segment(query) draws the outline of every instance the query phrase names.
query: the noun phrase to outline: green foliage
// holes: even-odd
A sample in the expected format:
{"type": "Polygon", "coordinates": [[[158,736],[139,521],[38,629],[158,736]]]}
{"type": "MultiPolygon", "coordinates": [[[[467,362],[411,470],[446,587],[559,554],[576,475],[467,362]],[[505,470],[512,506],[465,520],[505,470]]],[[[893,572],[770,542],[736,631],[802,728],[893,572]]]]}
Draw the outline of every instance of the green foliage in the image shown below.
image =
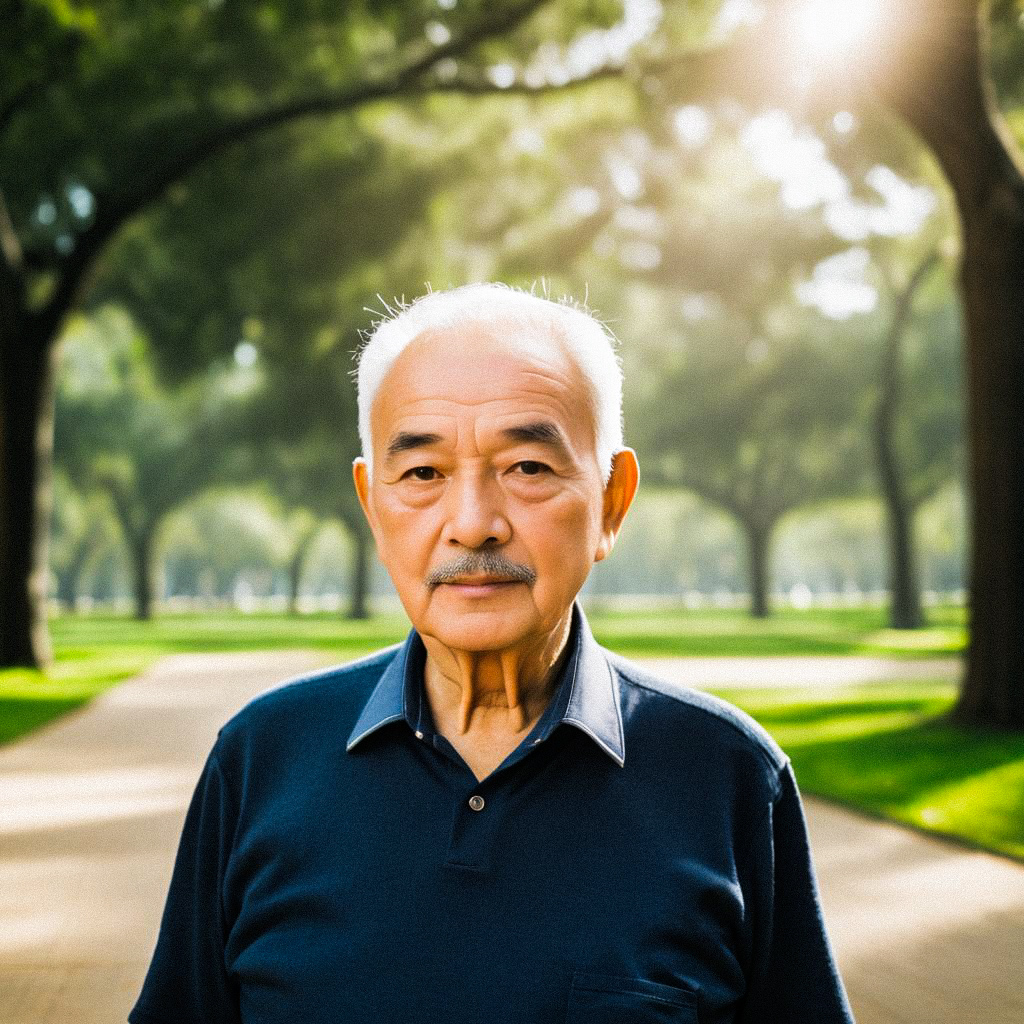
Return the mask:
{"type": "Polygon", "coordinates": [[[1024,35],[1021,31],[1024,8],[1019,0],[995,0],[990,5],[990,69],[995,92],[1001,107],[1006,111],[1019,110],[1024,103],[1024,35]]]}
{"type": "Polygon", "coordinates": [[[55,443],[57,462],[80,487],[101,489],[109,494],[127,543],[133,548],[149,540],[165,515],[215,481],[238,472],[236,451],[228,444],[237,401],[213,375],[182,391],[163,391],[153,376],[144,341],[125,312],[108,306],[89,321],[83,321],[65,338],[63,353],[65,364],[58,391],[55,443]]]}
{"type": "Polygon", "coordinates": [[[230,353],[244,339],[301,358],[329,329],[344,334],[354,321],[365,322],[362,309],[375,295],[359,284],[369,269],[388,259],[419,216],[437,183],[438,169],[369,132],[357,117],[338,117],[328,126],[300,125],[260,139],[200,169],[169,193],[168,200],[121,234],[108,257],[91,299],[95,304],[112,299],[127,303],[153,342],[162,370],[177,380],[230,353]]]}
{"type": "MultiPolygon", "coordinates": [[[[378,300],[481,277],[551,281],[553,290],[590,291],[623,338],[627,377],[627,429],[644,462],[645,479],[683,483],[767,530],[794,506],[869,487],[862,421],[878,319],[836,326],[796,302],[793,289],[821,259],[845,248],[817,207],[795,210],[780,201],[780,187],[755,168],[741,141],[751,113],[736,104],[707,103],[708,139],[688,142],[677,131],[678,99],[666,81],[610,82],[544,100],[419,95],[418,87],[367,108],[285,124],[221,151],[174,185],[107,248],[88,298],[94,311],[111,299],[126,304],[149,338],[164,380],[183,381],[245,345],[256,352],[242,412],[216,435],[219,448],[248,447],[248,459],[230,472],[261,474],[286,506],[362,529],[348,470],[357,449],[349,357],[378,300]]],[[[3,185],[17,226],[40,261],[68,245],[202,136],[271,105],[387,77],[405,56],[430,52],[433,39],[514,13],[520,5],[461,0],[450,10],[431,2],[173,3],[130,7],[110,0],[73,10],[56,3],[21,4],[22,42],[32,35],[51,83],[18,108],[0,145],[3,185]],[[74,60],[48,61],[73,39],[74,60]]],[[[956,391],[954,314],[945,281],[909,345],[907,378],[914,382],[900,440],[925,495],[947,476],[960,429],[949,398],[956,391]]],[[[625,14],[616,0],[544,4],[511,34],[499,34],[428,73],[431,82],[454,74],[481,83],[497,63],[547,76],[588,36],[600,50],[601,34],[625,14]]],[[[182,471],[205,468],[169,457],[191,433],[126,425],[133,398],[111,412],[105,455],[90,462],[91,478],[120,493],[138,485],[158,507],[182,471]],[[146,475],[113,444],[124,437],[163,455],[162,469],[146,475]]],[[[861,200],[879,202],[864,175],[880,159],[917,181],[920,144],[862,113],[851,136],[816,124],[822,144],[861,200]]],[[[707,40],[721,5],[709,1],[664,9],[658,45],[692,46],[707,40]]],[[[67,460],[83,432],[59,424],[59,450],[67,460]]],[[[203,419],[184,397],[172,414],[189,423],[203,419]]],[[[73,375],[106,374],[79,355],[73,375]]],[[[726,559],[724,539],[709,524],[718,563],[726,559]]]]}
{"type": "Polygon", "coordinates": [[[964,416],[965,412],[962,325],[959,304],[951,295],[946,282],[941,282],[921,303],[905,344],[901,369],[905,391],[898,420],[896,441],[902,462],[910,501],[916,508],[952,479],[961,478],[965,454],[964,416]]]}
{"type": "Polygon", "coordinates": [[[54,487],[53,519],[49,547],[50,566],[57,578],[56,596],[69,608],[80,594],[83,579],[104,555],[109,554],[117,542],[117,525],[105,496],[97,491],[82,493],[75,489],[63,471],[55,472],[54,487]]]}
{"type": "Polygon", "coordinates": [[[237,582],[244,581],[254,590],[271,591],[275,570],[282,570],[291,552],[293,525],[282,518],[263,494],[212,490],[204,492],[171,515],[162,531],[162,546],[165,582],[164,591],[169,597],[180,596],[231,599],[237,582]]]}
{"type": "Polygon", "coordinates": [[[965,615],[963,608],[934,609],[930,628],[912,633],[889,629],[883,608],[817,609],[805,610],[781,609],[771,621],[753,620],[737,609],[686,609],[675,607],[658,610],[621,610],[601,609],[587,615],[599,641],[614,650],[635,657],[702,656],[847,655],[872,655],[913,658],[955,654],[963,650],[966,642],[965,615]]]}
{"type": "MultiPolygon", "coordinates": [[[[312,102],[312,113],[355,109],[362,94],[414,96],[427,86],[435,53],[482,82],[490,62],[510,56],[527,61],[539,39],[531,27],[518,39],[515,31],[545,4],[532,0],[495,5],[478,0],[462,0],[447,11],[426,0],[409,3],[380,0],[333,4],[312,0],[251,4],[235,2],[93,0],[88,6],[38,0],[16,2],[0,39],[0,64],[5,70],[5,92],[0,92],[0,183],[17,232],[37,267],[57,267],[98,220],[111,229],[162,195],[167,185],[218,152],[242,122],[289,104],[312,102]]],[[[611,20],[618,5],[602,0],[575,0],[563,10],[549,4],[540,38],[553,33],[565,38],[611,20]]],[[[318,134],[345,134],[345,121],[319,120],[318,134]]],[[[256,134],[279,123],[272,117],[256,134]]]]}
{"type": "MultiPolygon", "coordinates": [[[[796,291],[824,258],[855,251],[831,226],[818,201],[801,206],[757,166],[745,139],[751,115],[742,108],[711,104],[692,113],[704,126],[695,136],[679,135],[678,108],[663,96],[641,96],[616,82],[576,98],[556,98],[542,106],[517,101],[476,111],[471,121],[456,104],[431,112],[479,136],[464,149],[474,175],[440,192],[430,212],[439,241],[453,257],[454,279],[494,276],[523,283],[545,278],[552,293],[587,294],[621,337],[625,367],[627,439],[640,452],[645,481],[686,485],[764,534],[795,506],[870,492],[874,483],[865,417],[871,410],[878,340],[886,331],[888,308],[837,323],[808,308],[796,291]]],[[[956,315],[946,279],[930,300],[928,316],[916,332],[905,375],[909,399],[899,421],[918,495],[925,496],[953,473],[959,427],[956,315]]],[[[795,123],[793,146],[819,147],[846,176],[851,198],[863,210],[883,210],[875,182],[879,156],[889,158],[911,183],[932,182],[916,142],[878,122],[866,121],[852,142],[830,127],[814,135],[795,123]]],[[[902,256],[921,244],[916,238],[886,237],[884,225],[866,243],[902,256]]],[[[412,138],[422,125],[406,117],[397,130],[412,138]]]]}

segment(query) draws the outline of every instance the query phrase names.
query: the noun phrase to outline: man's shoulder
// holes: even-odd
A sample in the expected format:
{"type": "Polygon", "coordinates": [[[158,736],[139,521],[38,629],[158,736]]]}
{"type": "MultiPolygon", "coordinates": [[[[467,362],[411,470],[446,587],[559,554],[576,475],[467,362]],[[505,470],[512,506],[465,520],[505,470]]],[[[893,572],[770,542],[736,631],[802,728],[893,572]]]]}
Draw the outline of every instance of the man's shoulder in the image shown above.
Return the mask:
{"type": "Polygon", "coordinates": [[[681,742],[698,742],[702,745],[709,744],[717,748],[749,753],[760,759],[773,774],[780,772],[788,762],[788,758],[768,732],[748,714],[728,702],[713,695],[661,676],[609,650],[607,657],[624,691],[624,706],[649,725],[651,719],[661,723],[681,742]]]}
{"type": "Polygon", "coordinates": [[[296,724],[329,721],[338,727],[350,718],[353,723],[385,670],[401,649],[402,644],[396,644],[355,661],[308,672],[284,681],[270,690],[252,699],[225,723],[220,730],[220,744],[229,743],[245,735],[251,736],[280,729],[292,729],[296,724]]]}

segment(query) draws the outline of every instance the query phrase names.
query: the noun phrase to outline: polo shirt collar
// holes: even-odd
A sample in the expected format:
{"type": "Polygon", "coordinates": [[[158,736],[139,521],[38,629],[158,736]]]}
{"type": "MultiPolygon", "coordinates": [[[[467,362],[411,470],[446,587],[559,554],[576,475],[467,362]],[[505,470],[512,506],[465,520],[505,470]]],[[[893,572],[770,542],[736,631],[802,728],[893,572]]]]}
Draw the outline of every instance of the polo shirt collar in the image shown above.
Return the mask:
{"type": "MultiPolygon", "coordinates": [[[[600,646],[595,640],[580,606],[575,602],[569,642],[572,650],[551,703],[534,727],[532,743],[546,739],[558,725],[565,724],[579,729],[621,766],[625,763],[624,737],[617,678],[600,646]]],[[[404,719],[414,732],[422,727],[424,712],[428,713],[423,686],[424,645],[414,629],[387,666],[363,708],[347,740],[346,749],[350,751],[367,736],[390,723],[404,719]]]]}

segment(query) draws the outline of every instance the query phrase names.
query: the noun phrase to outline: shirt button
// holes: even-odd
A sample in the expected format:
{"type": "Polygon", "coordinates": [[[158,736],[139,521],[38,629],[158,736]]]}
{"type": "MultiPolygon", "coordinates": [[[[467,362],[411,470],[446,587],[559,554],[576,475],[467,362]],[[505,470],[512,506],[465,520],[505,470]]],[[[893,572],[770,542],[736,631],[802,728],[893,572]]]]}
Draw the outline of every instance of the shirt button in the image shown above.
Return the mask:
{"type": "Polygon", "coordinates": [[[483,809],[485,805],[485,801],[483,797],[479,795],[472,795],[468,801],[469,807],[475,811],[479,811],[483,809]]]}

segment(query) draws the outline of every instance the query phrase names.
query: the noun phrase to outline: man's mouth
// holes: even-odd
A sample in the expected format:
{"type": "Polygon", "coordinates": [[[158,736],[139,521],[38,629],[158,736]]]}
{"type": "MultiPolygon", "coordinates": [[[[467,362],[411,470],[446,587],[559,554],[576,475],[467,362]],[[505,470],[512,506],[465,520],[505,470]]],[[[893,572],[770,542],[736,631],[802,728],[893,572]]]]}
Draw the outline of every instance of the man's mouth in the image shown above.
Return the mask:
{"type": "Polygon", "coordinates": [[[523,581],[509,577],[491,576],[459,576],[445,582],[449,585],[464,587],[489,587],[516,584],[523,581]]]}

